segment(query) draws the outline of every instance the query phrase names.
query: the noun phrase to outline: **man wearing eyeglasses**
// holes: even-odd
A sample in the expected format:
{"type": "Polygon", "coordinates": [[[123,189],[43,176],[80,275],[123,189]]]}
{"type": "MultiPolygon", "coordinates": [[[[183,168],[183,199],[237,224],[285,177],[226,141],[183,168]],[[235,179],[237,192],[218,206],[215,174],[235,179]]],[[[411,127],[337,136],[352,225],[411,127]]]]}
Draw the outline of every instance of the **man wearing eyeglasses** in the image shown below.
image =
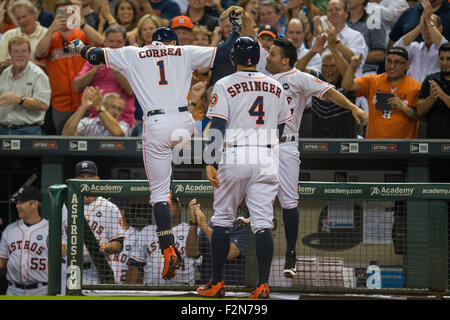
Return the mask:
{"type": "Polygon", "coordinates": [[[409,60],[408,53],[404,48],[394,47],[388,51],[385,66],[386,72],[381,74],[371,74],[354,79],[354,75],[362,60],[362,56],[353,56],[350,65],[345,74],[342,81],[342,86],[345,90],[355,92],[357,97],[363,96],[368,100],[369,108],[369,121],[366,133],[366,138],[371,139],[406,139],[417,138],[418,117],[416,107],[421,84],[406,74],[409,67],[409,60]]]}

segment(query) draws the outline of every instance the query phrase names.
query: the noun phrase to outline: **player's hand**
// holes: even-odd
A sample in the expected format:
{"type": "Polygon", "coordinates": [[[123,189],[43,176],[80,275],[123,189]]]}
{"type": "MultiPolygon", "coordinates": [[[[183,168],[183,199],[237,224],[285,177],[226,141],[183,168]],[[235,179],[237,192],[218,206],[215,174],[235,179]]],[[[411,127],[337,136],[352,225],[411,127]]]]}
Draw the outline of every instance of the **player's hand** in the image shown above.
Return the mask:
{"type": "Polygon", "coordinates": [[[352,114],[357,124],[360,124],[362,119],[365,123],[368,123],[369,117],[368,119],[368,115],[364,110],[357,107],[356,108],[352,110],[352,114]]]}
{"type": "Polygon", "coordinates": [[[85,45],[84,44],[81,40],[76,39],[74,40],[73,40],[69,43],[68,48],[71,52],[75,53],[80,54],[81,51],[85,45]]]}
{"type": "Polygon", "coordinates": [[[98,238],[99,251],[103,253],[105,252],[106,243],[102,241],[99,239],[98,238]]]}
{"type": "Polygon", "coordinates": [[[352,56],[350,65],[351,65],[352,68],[356,69],[361,65],[363,56],[361,53],[360,55],[356,56],[352,56]]]}
{"type": "Polygon", "coordinates": [[[233,31],[239,32],[242,30],[243,22],[242,17],[243,13],[238,13],[235,11],[231,11],[229,15],[229,21],[231,22],[233,31]]]}
{"type": "Polygon", "coordinates": [[[214,188],[218,188],[220,186],[220,182],[218,178],[217,171],[212,165],[207,165],[206,168],[206,172],[207,178],[211,184],[214,188]]]}
{"type": "Polygon", "coordinates": [[[196,219],[196,217],[195,210],[200,209],[200,204],[198,204],[196,199],[194,197],[189,203],[188,208],[188,212],[190,221],[198,223],[196,219]]]}

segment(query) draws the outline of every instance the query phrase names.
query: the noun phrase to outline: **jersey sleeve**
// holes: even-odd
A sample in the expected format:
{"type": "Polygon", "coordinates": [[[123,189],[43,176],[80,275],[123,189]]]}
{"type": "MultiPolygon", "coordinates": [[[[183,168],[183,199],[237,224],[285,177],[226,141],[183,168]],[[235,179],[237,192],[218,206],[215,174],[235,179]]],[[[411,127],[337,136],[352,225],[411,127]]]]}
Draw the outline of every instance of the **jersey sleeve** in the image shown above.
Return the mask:
{"type": "Polygon", "coordinates": [[[315,97],[322,99],[323,95],[330,89],[335,87],[333,85],[321,80],[316,77],[306,73],[301,73],[302,77],[302,80],[300,84],[300,90],[305,97],[309,98],[314,96],[315,97]]]}
{"type": "Polygon", "coordinates": [[[186,50],[188,50],[191,63],[191,67],[193,71],[200,68],[207,68],[205,67],[212,68],[213,66],[217,47],[192,46],[187,46],[186,50]]]}
{"type": "Polygon", "coordinates": [[[213,117],[218,117],[228,121],[229,117],[229,108],[226,93],[222,83],[216,83],[213,89],[209,106],[206,116],[211,119],[213,117]]]}
{"type": "Polygon", "coordinates": [[[117,49],[104,48],[105,59],[107,67],[119,71],[127,71],[130,67],[129,62],[132,61],[131,57],[133,57],[135,52],[136,47],[131,46],[122,47],[117,49]]]}
{"type": "Polygon", "coordinates": [[[1,236],[0,245],[0,258],[7,259],[8,259],[9,255],[8,245],[7,236],[9,227],[8,229],[8,227],[2,232],[1,236]]]}
{"type": "Polygon", "coordinates": [[[125,237],[125,233],[123,221],[122,217],[119,210],[117,206],[111,203],[111,223],[110,227],[108,231],[108,241],[111,241],[121,237],[125,237]]]}

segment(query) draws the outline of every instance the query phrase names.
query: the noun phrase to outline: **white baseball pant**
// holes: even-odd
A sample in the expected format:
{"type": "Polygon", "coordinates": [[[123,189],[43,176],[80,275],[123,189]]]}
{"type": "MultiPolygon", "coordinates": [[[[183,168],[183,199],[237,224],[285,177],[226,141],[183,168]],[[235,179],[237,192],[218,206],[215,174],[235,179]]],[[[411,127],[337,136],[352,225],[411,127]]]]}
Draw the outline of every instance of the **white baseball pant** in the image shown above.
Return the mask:
{"type": "Polygon", "coordinates": [[[170,202],[170,189],[172,169],[172,148],[180,143],[186,143],[192,137],[194,126],[194,121],[190,112],[180,112],[176,110],[171,113],[151,116],[144,118],[143,127],[144,128],[142,137],[143,147],[143,160],[150,188],[150,205],[160,202],[170,202]]]}

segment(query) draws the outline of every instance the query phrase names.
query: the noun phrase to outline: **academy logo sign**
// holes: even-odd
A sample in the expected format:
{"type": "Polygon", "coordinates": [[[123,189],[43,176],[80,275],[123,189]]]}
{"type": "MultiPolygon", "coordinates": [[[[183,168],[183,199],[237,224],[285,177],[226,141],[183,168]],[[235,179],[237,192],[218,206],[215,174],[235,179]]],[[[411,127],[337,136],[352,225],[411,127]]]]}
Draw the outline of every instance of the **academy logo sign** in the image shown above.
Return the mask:
{"type": "Polygon", "coordinates": [[[214,188],[212,185],[200,184],[196,184],[192,185],[188,184],[184,185],[180,184],[176,184],[173,189],[175,194],[193,194],[197,195],[206,194],[211,194],[214,192],[214,188]]]}
{"type": "Polygon", "coordinates": [[[371,190],[370,196],[411,196],[414,192],[415,188],[397,187],[380,187],[382,188],[376,187],[372,187],[371,190]]]}
{"type": "Polygon", "coordinates": [[[91,185],[85,184],[81,184],[80,188],[80,193],[90,192],[91,193],[121,193],[123,188],[123,185],[108,185],[110,184],[102,185],[97,185],[93,184],[91,185]]]}

